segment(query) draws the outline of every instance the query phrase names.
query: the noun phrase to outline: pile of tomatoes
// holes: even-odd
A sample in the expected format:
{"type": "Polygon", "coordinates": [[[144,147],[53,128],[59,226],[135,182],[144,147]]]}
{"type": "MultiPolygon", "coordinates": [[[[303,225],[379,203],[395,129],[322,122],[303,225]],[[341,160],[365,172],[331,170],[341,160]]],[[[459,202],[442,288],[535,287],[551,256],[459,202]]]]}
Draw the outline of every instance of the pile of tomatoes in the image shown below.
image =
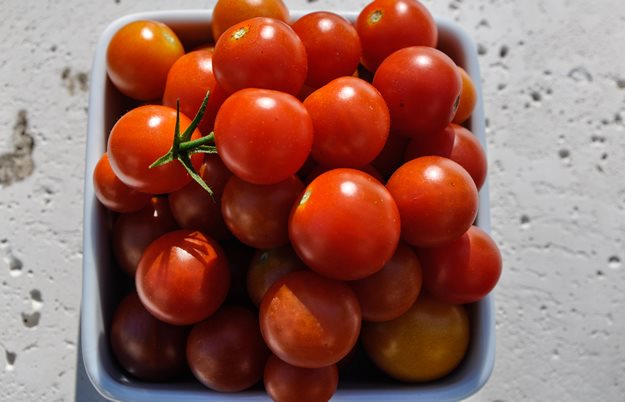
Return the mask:
{"type": "Polygon", "coordinates": [[[417,0],[375,0],[363,9],[354,23],[332,12],[314,12],[292,22],[282,0],[218,0],[211,27],[214,41],[186,50],[172,29],[156,21],[135,21],[121,28],[110,41],[107,54],[108,76],[117,90],[138,103],[117,120],[109,135],[107,150],[92,173],[97,197],[112,213],[111,244],[116,263],[134,282],[134,290],[119,304],[112,320],[109,340],[118,362],[129,374],[146,381],[167,381],[190,373],[209,389],[226,392],[240,391],[263,381],[267,393],[276,401],[320,401],[329,399],[337,388],[339,372],[359,350],[388,376],[407,382],[431,381],[445,376],[460,363],[469,345],[470,327],[464,304],[478,301],[493,289],[501,273],[501,256],[489,235],[473,225],[478,209],[478,191],[486,177],[486,158],[480,144],[463,124],[470,116],[476,101],[475,87],[467,73],[436,47],[439,32],[431,15],[417,0]]]}

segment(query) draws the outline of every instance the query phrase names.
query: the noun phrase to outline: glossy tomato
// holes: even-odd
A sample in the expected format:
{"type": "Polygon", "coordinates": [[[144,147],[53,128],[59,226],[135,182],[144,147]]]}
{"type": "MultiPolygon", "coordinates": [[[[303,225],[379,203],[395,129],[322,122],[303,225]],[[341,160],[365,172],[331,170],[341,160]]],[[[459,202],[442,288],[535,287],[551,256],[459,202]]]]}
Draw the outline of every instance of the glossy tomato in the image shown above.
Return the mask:
{"type": "Polygon", "coordinates": [[[276,91],[260,89],[244,89],[232,95],[224,102],[217,115],[215,126],[215,139],[220,156],[228,168],[238,177],[248,182],[256,184],[274,184],[287,179],[296,173],[307,159],[312,146],[313,136],[313,126],[309,115],[302,103],[291,95],[276,91]]]}
{"type": "Polygon", "coordinates": [[[360,168],[370,163],[378,155],[385,145],[389,133],[390,123],[390,117],[385,101],[375,87],[363,80],[353,77],[342,77],[334,80],[315,91],[305,99],[304,104],[312,119],[314,130],[312,156],[320,165],[331,167],[347,167],[360,168]]]}
{"type": "Polygon", "coordinates": [[[385,58],[397,50],[412,46],[424,46],[435,47],[438,39],[438,32],[436,24],[432,16],[426,8],[418,0],[375,0],[364,8],[360,13],[356,22],[356,28],[363,45],[363,64],[371,71],[375,71],[385,58]]]}
{"type": "Polygon", "coordinates": [[[463,68],[459,67],[458,68],[461,74],[462,86],[458,107],[454,116],[453,122],[459,124],[467,120],[471,115],[477,102],[477,90],[471,78],[463,68]]]}
{"type": "Polygon", "coordinates": [[[163,235],[149,245],[140,260],[136,274],[136,288],[143,305],[158,319],[174,325],[186,325],[198,322],[208,317],[218,309],[226,297],[230,283],[229,271],[225,255],[217,243],[200,232],[185,230],[178,230],[163,235]]]}
{"type": "Polygon", "coordinates": [[[123,183],[114,173],[110,165],[107,154],[105,152],[94,168],[93,179],[94,190],[97,198],[105,207],[113,211],[124,213],[133,212],[138,210],[145,206],[150,199],[150,195],[136,191],[123,183]]]}
{"type": "Polygon", "coordinates": [[[254,313],[241,307],[225,306],[206,320],[195,325],[189,335],[186,352],[189,365],[195,377],[207,387],[217,391],[226,392],[235,392],[243,390],[255,384],[261,379],[266,361],[269,355],[269,351],[264,343],[259,330],[258,318],[254,313]]]}
{"type": "Polygon", "coordinates": [[[403,240],[412,245],[423,247],[430,247],[442,244],[460,236],[468,229],[476,218],[478,206],[478,194],[477,189],[470,175],[458,164],[449,159],[436,156],[427,156],[412,160],[403,165],[392,175],[387,184],[387,188],[396,202],[401,219],[401,235],[403,240]]]}
{"type": "Polygon", "coordinates": [[[338,370],[336,365],[332,365],[319,368],[302,368],[291,365],[281,360],[274,355],[270,355],[264,370],[264,381],[265,389],[272,400],[276,402],[324,402],[329,400],[336,391],[338,384],[338,370]]]}
{"type": "Polygon", "coordinates": [[[418,250],[419,257],[423,264],[424,280],[424,285],[428,292],[440,300],[449,303],[460,304],[476,302],[484,297],[494,288],[500,277],[502,268],[502,261],[500,252],[496,244],[488,234],[476,226],[471,226],[465,234],[458,238],[436,247],[418,250]]]}
{"type": "Polygon", "coordinates": [[[147,311],[140,301],[135,291],[126,296],[117,308],[112,319],[110,338],[112,350],[115,356],[124,369],[137,378],[149,381],[163,381],[184,375],[187,366],[185,352],[186,341],[189,328],[181,326],[170,325],[158,320],[147,311]]]}
{"type": "Polygon", "coordinates": [[[222,34],[225,31],[233,25],[251,18],[258,17],[265,17],[272,18],[287,22],[289,18],[289,12],[286,6],[282,0],[218,0],[213,9],[211,26],[214,40],[216,41],[222,34]]]}
{"type": "MultiPolygon", "coordinates": [[[[183,187],[190,182],[191,178],[183,166],[177,161],[153,168],[148,167],[154,162],[168,152],[172,145],[176,126],[176,109],[165,106],[153,105],[147,105],[133,109],[120,118],[112,129],[108,141],[108,155],[112,169],[122,182],[132,188],[142,192],[153,194],[162,194],[175,191],[183,187]]],[[[203,158],[202,154],[195,154],[190,157],[195,170],[199,169],[203,158]]],[[[183,132],[190,124],[192,120],[180,113],[180,131],[183,132]]],[[[202,135],[196,128],[190,139],[198,139],[202,135]]]]}
{"type": "Polygon", "coordinates": [[[289,225],[289,237],[296,252],[310,268],[321,274],[334,279],[347,280],[359,279],[375,273],[391,258],[397,246],[400,230],[399,212],[391,195],[380,182],[363,172],[352,169],[334,169],[319,176],[310,183],[292,210],[289,225]]]}
{"type": "Polygon", "coordinates": [[[226,30],[216,43],[213,64],[216,79],[220,86],[230,93],[246,88],[257,88],[270,89],[285,92],[295,96],[300,92],[306,78],[307,70],[307,60],[306,49],[297,35],[287,23],[278,20],[269,18],[257,17],[238,23],[226,30]]]}
{"type": "Polygon", "coordinates": [[[392,129],[399,134],[410,137],[433,135],[442,130],[451,122],[457,106],[461,89],[461,81],[460,74],[455,64],[447,55],[436,49],[423,46],[415,46],[401,49],[392,54],[384,60],[376,72],[374,77],[373,84],[380,92],[388,105],[391,117],[392,129]]]}
{"type": "Polygon", "coordinates": [[[296,21],[292,27],[302,41],[306,49],[308,65],[306,84],[313,88],[318,88],[339,77],[352,75],[357,68],[360,60],[361,52],[360,40],[354,26],[342,16],[329,12],[314,12],[304,16],[296,21]]]}
{"type": "Polygon", "coordinates": [[[336,363],[348,354],[357,341],[361,324],[361,313],[358,301],[352,290],[345,283],[323,277],[309,270],[290,272],[275,282],[266,293],[260,306],[260,322],[261,332],[268,346],[281,360],[298,367],[315,368],[323,367],[336,363]]]}
{"type": "Polygon", "coordinates": [[[260,306],[263,296],[273,283],[285,275],[293,271],[307,269],[304,264],[295,253],[289,245],[283,247],[264,250],[257,250],[253,256],[247,276],[247,288],[249,296],[256,306],[260,306]]]}
{"type": "Polygon", "coordinates": [[[126,96],[139,100],[154,100],[162,97],[169,68],[184,54],[184,48],[175,33],[165,24],[155,21],[136,21],[128,24],[115,33],[111,40],[107,49],[107,69],[108,75],[115,86],[126,96]]]}
{"type": "Polygon", "coordinates": [[[380,369],[396,379],[409,382],[422,382],[436,380],[451,372],[461,361],[467,351],[470,333],[468,316],[463,306],[448,304],[437,301],[423,294],[408,311],[396,319],[383,322],[364,322],[362,330],[362,342],[368,354],[380,369]]]}

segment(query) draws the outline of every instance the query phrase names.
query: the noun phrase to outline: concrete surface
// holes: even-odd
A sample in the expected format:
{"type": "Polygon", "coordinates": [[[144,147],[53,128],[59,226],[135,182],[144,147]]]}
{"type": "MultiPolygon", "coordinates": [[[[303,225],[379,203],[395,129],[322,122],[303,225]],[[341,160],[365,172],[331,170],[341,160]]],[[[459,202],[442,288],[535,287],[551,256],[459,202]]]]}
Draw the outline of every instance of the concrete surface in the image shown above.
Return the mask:
{"type": "MultiPolygon", "coordinates": [[[[625,168],[625,6],[621,0],[524,0],[426,0],[434,15],[456,19],[479,43],[488,127],[493,234],[503,253],[506,268],[496,293],[498,350],[495,370],[488,384],[472,401],[621,401],[625,395],[625,291],[625,184],[622,173],[625,168]]],[[[213,1],[118,0],[86,2],[66,1],[4,0],[0,12],[0,212],[0,399],[10,401],[98,400],[77,368],[78,320],[80,299],[83,162],[89,71],[94,46],[100,32],[112,19],[137,10],[212,7],[213,1]]],[[[287,1],[292,9],[354,9],[365,5],[363,0],[287,1]]]]}

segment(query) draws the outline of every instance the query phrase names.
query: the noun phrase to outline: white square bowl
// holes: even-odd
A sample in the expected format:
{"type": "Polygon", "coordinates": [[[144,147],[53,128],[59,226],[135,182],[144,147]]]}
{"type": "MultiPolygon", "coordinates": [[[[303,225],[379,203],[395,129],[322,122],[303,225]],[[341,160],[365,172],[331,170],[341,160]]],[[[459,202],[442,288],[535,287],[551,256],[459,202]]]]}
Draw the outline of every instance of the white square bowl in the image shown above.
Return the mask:
{"type": "MultiPolygon", "coordinates": [[[[131,21],[150,19],[163,22],[172,28],[186,45],[202,43],[202,38],[210,38],[211,10],[177,10],[132,14],[116,20],[107,27],[99,39],[92,66],[88,120],[88,133],[86,155],[84,202],[83,265],[83,295],[81,311],[81,337],[83,358],[87,374],[95,387],[103,396],[112,400],[156,402],[211,401],[252,401],[269,400],[263,390],[258,388],[234,394],[216,393],[193,381],[181,381],[169,383],[147,383],[129,377],[121,370],[111,353],[108,337],[111,316],[121,296],[119,281],[121,277],[112,260],[109,242],[109,221],[105,210],[96,199],[92,182],[94,166],[105,151],[108,134],[116,120],[129,104],[113,87],[106,74],[106,51],[113,34],[131,21]]],[[[441,380],[424,384],[407,384],[376,377],[375,373],[365,372],[361,381],[353,379],[341,383],[332,401],[449,401],[463,399],[478,391],[486,382],[493,368],[495,349],[495,323],[493,298],[491,294],[484,299],[469,306],[471,321],[471,338],[468,352],[460,366],[441,380]]],[[[485,125],[478,60],[475,45],[464,31],[453,22],[437,19],[439,34],[439,47],[467,71],[476,85],[478,101],[468,126],[485,149],[485,125]]],[[[479,210],[476,225],[490,232],[490,218],[487,180],[480,192],[479,210]]],[[[336,12],[353,21],[357,18],[357,12],[336,12]]],[[[291,11],[291,17],[296,20],[307,12],[291,11]]]]}

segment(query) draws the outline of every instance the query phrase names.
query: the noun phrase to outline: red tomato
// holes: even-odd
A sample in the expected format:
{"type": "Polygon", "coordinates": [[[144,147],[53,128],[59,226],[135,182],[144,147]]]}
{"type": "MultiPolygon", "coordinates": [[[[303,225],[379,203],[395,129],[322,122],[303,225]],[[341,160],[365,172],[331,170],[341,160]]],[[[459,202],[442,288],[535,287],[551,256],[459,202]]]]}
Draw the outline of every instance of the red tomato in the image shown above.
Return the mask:
{"type": "Polygon", "coordinates": [[[486,178],[487,170],[487,164],[485,152],[476,137],[470,131],[463,127],[452,123],[446,127],[447,128],[435,136],[414,138],[407,147],[405,156],[405,160],[408,161],[423,156],[435,155],[446,157],[460,164],[471,176],[478,190],[481,188],[486,178]]]}
{"type": "Polygon", "coordinates": [[[162,381],[178,377],[185,372],[186,366],[185,348],[187,335],[190,330],[186,327],[170,325],[160,321],[150,314],[141,303],[137,294],[133,292],[124,298],[114,313],[111,325],[110,340],[113,353],[123,368],[135,377],[148,381],[162,381]]]}
{"type": "Polygon", "coordinates": [[[180,41],[174,32],[164,24],[156,21],[136,21],[128,24],[115,33],[110,42],[107,51],[107,69],[108,75],[115,86],[126,96],[139,100],[150,100],[157,99],[162,97],[168,72],[173,63],[184,54],[184,49],[180,41]]]}
{"type": "Polygon", "coordinates": [[[97,198],[105,207],[116,212],[125,213],[137,211],[145,206],[151,197],[147,194],[139,192],[125,185],[114,173],[110,165],[107,154],[105,152],[94,168],[93,179],[94,190],[97,198]]]}
{"type": "Polygon", "coordinates": [[[431,247],[445,243],[462,235],[471,225],[476,218],[478,206],[478,196],[477,189],[470,175],[461,166],[447,158],[435,156],[427,156],[415,159],[404,164],[392,175],[387,184],[387,188],[396,202],[401,219],[401,235],[403,240],[412,245],[423,247],[431,247]]]}
{"type": "Polygon", "coordinates": [[[255,248],[266,249],[281,246],[287,244],[289,240],[288,233],[288,227],[289,213],[296,199],[304,189],[304,185],[297,176],[293,176],[281,182],[270,185],[257,185],[246,182],[234,176],[229,179],[224,191],[222,201],[222,211],[224,219],[231,232],[242,242],[255,248]]]}
{"type": "Polygon", "coordinates": [[[390,123],[390,117],[385,101],[377,90],[370,84],[363,80],[353,77],[342,77],[336,79],[309,95],[304,102],[312,120],[314,129],[312,156],[319,164],[330,167],[349,167],[358,168],[367,165],[378,155],[385,145],[389,133],[390,123]]]}
{"type": "Polygon", "coordinates": [[[375,73],[373,84],[380,92],[388,105],[391,117],[392,129],[399,134],[411,137],[434,135],[442,130],[451,122],[457,106],[461,89],[461,78],[455,63],[445,54],[434,48],[419,46],[400,49],[386,58],[375,73]]]}
{"type": "Polygon", "coordinates": [[[459,124],[467,120],[471,115],[477,103],[477,91],[471,78],[463,68],[459,67],[458,68],[461,74],[462,84],[462,88],[458,106],[452,122],[459,124]]]}
{"type": "Polygon", "coordinates": [[[307,269],[304,264],[295,253],[290,246],[283,246],[283,247],[266,250],[257,250],[252,259],[249,270],[247,273],[247,287],[248,293],[251,299],[256,306],[260,306],[263,296],[273,283],[288,273],[298,270],[307,269]]]}
{"type": "Polygon", "coordinates": [[[234,94],[227,99],[218,112],[215,125],[215,139],[219,154],[226,165],[236,176],[248,182],[256,184],[274,184],[287,179],[296,173],[306,160],[311,150],[313,138],[313,126],[309,115],[302,103],[294,97],[285,93],[270,90],[256,89],[245,89],[234,94]]]}
{"type": "Polygon", "coordinates": [[[307,60],[306,49],[297,35],[288,24],[278,20],[269,18],[256,17],[234,25],[224,32],[215,45],[213,64],[215,76],[220,86],[230,93],[246,88],[257,88],[270,89],[285,92],[295,96],[299,93],[305,81],[307,72],[307,60]]]}
{"type": "Polygon", "coordinates": [[[289,225],[289,236],[296,252],[309,267],[319,273],[334,279],[347,280],[359,279],[377,272],[393,256],[399,240],[400,229],[399,212],[391,195],[380,182],[363,172],[352,169],[335,169],[322,174],[310,183],[292,209],[289,225]]]}
{"type": "MultiPolygon", "coordinates": [[[[169,107],[156,105],[147,105],[131,110],[119,119],[112,129],[108,141],[108,155],[112,169],[122,182],[132,188],[142,192],[153,194],[162,194],[175,191],[185,186],[191,179],[184,167],[177,161],[150,169],[150,165],[169,151],[172,145],[175,131],[176,110],[169,107]]],[[[192,120],[180,113],[180,131],[183,132],[190,124],[192,120]]],[[[198,170],[204,157],[200,154],[195,154],[190,157],[194,167],[198,170]]],[[[191,140],[200,138],[200,132],[196,129],[192,135],[191,140]]]]}
{"type": "Polygon", "coordinates": [[[398,317],[406,312],[416,301],[421,289],[422,279],[421,266],[415,253],[405,244],[399,243],[394,255],[384,266],[381,270],[365,278],[355,281],[349,282],[350,287],[354,290],[361,306],[363,319],[369,321],[387,321],[398,317]]]}
{"type": "Polygon", "coordinates": [[[338,370],[336,365],[332,365],[319,368],[302,368],[291,365],[281,360],[274,355],[270,355],[264,370],[264,381],[265,389],[272,400],[278,402],[319,402],[328,401],[336,391],[338,384],[338,370]]]}
{"type": "Polygon", "coordinates": [[[358,301],[352,290],[345,283],[323,277],[311,271],[305,270],[290,273],[282,277],[271,286],[263,298],[260,309],[260,326],[262,335],[272,352],[283,361],[295,366],[309,368],[318,368],[334,364],[348,354],[357,341],[361,323],[361,313],[358,301]]]}
{"type": "Polygon", "coordinates": [[[213,9],[211,28],[212,28],[213,37],[216,41],[222,34],[222,33],[235,24],[254,17],[265,17],[278,19],[288,23],[289,16],[289,12],[282,0],[218,0],[213,9]]]}
{"type": "Polygon", "coordinates": [[[409,138],[390,131],[386,144],[382,150],[371,164],[387,180],[395,170],[402,165],[403,157],[406,147],[409,142],[409,138]]]}
{"type": "Polygon", "coordinates": [[[471,226],[465,234],[458,238],[436,247],[418,250],[420,260],[422,261],[424,277],[424,285],[428,292],[440,300],[448,303],[457,304],[471,303],[479,300],[486,296],[495,286],[501,274],[502,260],[498,247],[488,234],[476,226],[471,226]]]}
{"type": "Polygon", "coordinates": [[[225,166],[217,154],[207,154],[198,173],[213,191],[213,197],[196,182],[192,181],[180,190],[170,193],[168,197],[172,213],[181,228],[197,230],[217,239],[223,240],[232,237],[223,219],[221,211],[221,199],[225,185],[232,174],[225,166]]]}
{"type": "Polygon", "coordinates": [[[339,77],[352,75],[359,63],[361,54],[360,40],[354,26],[342,16],[329,12],[314,12],[304,16],[295,22],[292,27],[302,41],[306,49],[308,64],[308,72],[305,84],[313,88],[318,88],[339,77]]]}
{"type": "MultiPolygon", "coordinates": [[[[319,165],[317,165],[309,172],[305,179],[305,183],[308,184],[312,182],[315,178],[324,173],[333,169],[319,165]]],[[[366,165],[358,169],[356,169],[368,174],[377,180],[381,183],[384,183],[385,181],[381,174],[371,165],[366,165]]]]}
{"type": "Polygon", "coordinates": [[[257,316],[248,310],[239,307],[225,306],[206,320],[195,325],[190,333],[187,343],[187,360],[195,377],[207,387],[220,392],[236,392],[246,389],[258,382],[261,378],[269,352],[260,334],[257,316]]]}
{"type": "Polygon", "coordinates": [[[111,238],[113,254],[120,267],[129,275],[134,279],[139,261],[145,249],[150,243],[166,233],[174,230],[178,228],[170,209],[166,198],[160,197],[152,197],[144,208],[136,212],[119,215],[113,226],[111,238]]]}
{"type": "Polygon", "coordinates": [[[213,50],[198,50],[186,54],[176,61],[168,72],[163,99],[163,105],[176,108],[176,101],[180,100],[180,111],[187,116],[194,117],[198,111],[207,92],[210,91],[210,96],[207,104],[205,113],[198,127],[203,136],[209,134],[213,129],[214,122],[217,111],[228,95],[217,83],[214,76],[212,64],[213,50]]]}
{"type": "Polygon", "coordinates": [[[357,17],[356,28],[363,45],[363,64],[371,71],[375,71],[385,58],[397,50],[412,46],[424,46],[435,47],[438,39],[438,33],[436,23],[426,7],[416,0],[375,0],[364,8],[357,17]]]}
{"type": "Polygon", "coordinates": [[[220,307],[226,296],[230,283],[228,267],[225,255],[217,243],[200,232],[185,230],[178,230],[161,236],[147,247],[140,261],[136,274],[136,288],[143,304],[158,319],[174,325],[186,325],[198,322],[210,316],[220,307]]]}

